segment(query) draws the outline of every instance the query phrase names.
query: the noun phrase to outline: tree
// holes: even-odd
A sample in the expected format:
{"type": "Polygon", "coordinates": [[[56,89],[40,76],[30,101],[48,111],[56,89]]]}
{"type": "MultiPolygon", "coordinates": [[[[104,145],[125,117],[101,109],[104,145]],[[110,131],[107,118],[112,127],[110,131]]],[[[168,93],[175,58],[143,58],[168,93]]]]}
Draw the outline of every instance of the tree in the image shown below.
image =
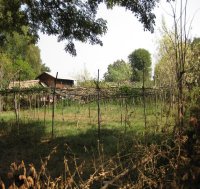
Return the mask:
{"type": "MultiPolygon", "coordinates": [[[[32,37],[28,36],[27,32],[23,35],[17,34],[19,33],[14,32],[13,35],[7,35],[7,42],[5,46],[4,45],[5,50],[9,53],[13,62],[14,65],[15,63],[15,61],[20,59],[24,62],[27,62],[32,70],[33,73],[32,74],[33,78],[37,76],[37,75],[41,73],[42,63],[42,61],[40,55],[40,51],[39,47],[32,43],[31,38],[32,37]]],[[[23,29],[26,31],[27,31],[27,29],[23,29]]]]}
{"type": "MultiPolygon", "coordinates": [[[[46,72],[50,69],[47,66],[43,65],[40,56],[40,51],[38,47],[31,42],[31,37],[28,35],[21,35],[15,32],[11,35],[7,33],[5,37],[6,37],[6,39],[1,47],[1,57],[0,62],[1,60],[0,76],[4,81],[0,82],[4,88],[11,80],[18,80],[18,79],[22,80],[33,79],[45,69],[46,72]],[[9,67],[9,72],[8,70],[9,67]]],[[[27,31],[26,27],[23,32],[27,31]]]]}
{"type": "MultiPolygon", "coordinates": [[[[166,36],[165,32],[159,41],[158,40],[157,59],[154,72],[154,77],[156,86],[161,87],[169,87],[173,88],[176,87],[176,68],[174,62],[175,58],[175,54],[174,50],[173,45],[171,42],[169,34],[167,35],[166,36]]],[[[163,23],[163,27],[165,27],[165,23],[163,23]]]]}
{"type": "Polygon", "coordinates": [[[41,72],[51,72],[50,68],[47,66],[46,65],[44,62],[41,66],[41,72]]]}
{"type": "Polygon", "coordinates": [[[200,87],[200,53],[200,38],[194,38],[190,44],[188,50],[187,54],[188,56],[186,64],[186,68],[185,79],[186,84],[190,91],[194,87],[200,87]]]}
{"type": "Polygon", "coordinates": [[[131,79],[131,68],[130,64],[127,63],[123,60],[118,60],[116,61],[112,64],[111,64],[108,66],[107,71],[104,75],[104,77],[105,81],[110,82],[119,82],[130,81],[131,79]]]}
{"type": "Polygon", "coordinates": [[[177,10],[177,4],[173,5],[171,3],[173,22],[173,32],[168,32],[170,31],[165,28],[165,32],[170,38],[171,43],[173,48],[174,56],[175,74],[176,78],[177,96],[177,125],[179,130],[182,130],[184,125],[183,123],[184,119],[185,109],[185,95],[184,91],[185,87],[185,77],[187,70],[186,68],[187,64],[189,38],[188,33],[189,35],[190,28],[187,28],[187,24],[188,20],[187,15],[187,0],[185,2],[181,1],[180,2],[179,6],[180,6],[177,10]],[[176,11],[179,10],[179,12],[176,11]]]}
{"type": "Polygon", "coordinates": [[[13,75],[12,69],[13,71],[12,63],[11,59],[4,53],[1,53],[0,60],[0,87],[1,89],[8,85],[9,83],[9,77],[10,79],[13,75]]]}
{"type": "Polygon", "coordinates": [[[33,69],[30,64],[26,61],[23,60],[19,58],[19,59],[16,60],[15,64],[13,64],[13,70],[14,74],[12,78],[9,79],[16,80],[27,80],[34,79],[36,76],[33,69]]]}
{"type": "MultiPolygon", "coordinates": [[[[174,62],[176,55],[174,49],[173,42],[172,44],[171,40],[173,37],[174,33],[169,34],[168,30],[168,35],[164,34],[159,42],[158,54],[159,54],[157,62],[155,68],[155,74],[156,82],[157,86],[166,87],[170,87],[177,88],[176,68],[176,64],[174,62]]],[[[187,53],[185,57],[184,82],[183,80],[184,87],[187,87],[187,89],[192,90],[193,87],[199,87],[200,85],[200,74],[199,76],[200,70],[200,38],[195,38],[193,39],[187,39],[186,43],[187,47],[187,53]]]]}
{"type": "MultiPolygon", "coordinates": [[[[97,11],[99,4],[103,2],[103,0],[77,0],[73,1],[59,0],[52,1],[46,0],[0,0],[0,41],[3,42],[5,38],[5,33],[10,33],[17,32],[22,34],[24,32],[22,28],[25,26],[28,28],[28,34],[32,36],[32,41],[35,42],[39,37],[38,32],[40,31],[46,34],[51,35],[58,35],[58,41],[67,40],[65,50],[69,52],[73,55],[76,55],[74,40],[84,42],[88,42],[92,44],[98,44],[102,45],[102,41],[98,38],[105,33],[107,29],[106,25],[106,21],[101,18],[96,18],[97,11]]],[[[153,32],[153,27],[155,23],[155,16],[153,12],[152,12],[154,8],[159,1],[157,0],[150,0],[146,1],[142,0],[135,1],[125,0],[117,0],[115,1],[107,0],[104,1],[108,8],[111,8],[117,5],[124,7],[134,13],[141,23],[143,23],[145,29],[153,32]]]]}
{"type": "Polygon", "coordinates": [[[151,74],[151,55],[147,50],[143,49],[138,49],[134,51],[128,56],[128,58],[132,68],[132,80],[135,81],[143,81],[143,73],[144,75],[144,81],[146,81],[150,80],[151,74]]]}
{"type": "Polygon", "coordinates": [[[26,50],[25,53],[25,60],[29,63],[31,67],[34,71],[35,76],[36,76],[41,73],[41,71],[43,66],[42,65],[42,61],[40,55],[40,51],[39,47],[33,44],[29,44],[31,45],[28,45],[26,50]]]}
{"type": "MultiPolygon", "coordinates": [[[[159,60],[162,60],[165,56],[165,63],[160,61],[156,68],[157,76],[159,76],[158,81],[162,76],[167,82],[170,76],[166,74],[168,69],[171,73],[169,74],[173,77],[170,78],[174,80],[173,91],[175,95],[176,99],[177,111],[177,120],[176,125],[180,131],[182,130],[184,125],[183,123],[186,110],[187,106],[186,105],[186,95],[189,88],[190,93],[194,86],[198,86],[199,76],[199,69],[200,63],[199,59],[200,55],[200,44],[198,39],[191,40],[189,37],[191,26],[190,24],[188,28],[187,7],[187,0],[183,5],[183,1],[180,1],[180,4],[175,3],[175,5],[171,4],[173,20],[173,28],[168,29],[164,24],[163,31],[164,35],[167,39],[168,43],[165,43],[165,53],[161,53],[163,57],[159,60]],[[177,5],[180,6],[177,10],[177,5]],[[165,70],[162,72],[161,74],[161,70],[165,70]]],[[[171,84],[170,89],[173,88],[171,84]]]]}

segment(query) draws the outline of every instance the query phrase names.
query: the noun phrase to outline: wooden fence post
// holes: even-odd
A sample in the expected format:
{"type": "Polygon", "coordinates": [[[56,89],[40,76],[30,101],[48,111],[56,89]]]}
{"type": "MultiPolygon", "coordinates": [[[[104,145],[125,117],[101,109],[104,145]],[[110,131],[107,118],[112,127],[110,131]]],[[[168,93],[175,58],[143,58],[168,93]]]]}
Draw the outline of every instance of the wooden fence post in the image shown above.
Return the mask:
{"type": "Polygon", "coordinates": [[[97,89],[97,93],[98,97],[97,95],[98,100],[97,98],[98,112],[98,139],[100,142],[101,137],[100,134],[101,136],[100,131],[101,133],[100,129],[101,127],[100,112],[100,94],[99,79],[99,68],[98,71],[98,78],[96,87],[97,89]]]}
{"type": "Polygon", "coordinates": [[[46,103],[47,95],[46,92],[45,94],[43,90],[43,98],[42,96],[44,103],[43,101],[44,105],[43,103],[44,109],[44,128],[46,125],[46,103]]]}
{"type": "Polygon", "coordinates": [[[53,96],[52,112],[52,140],[54,136],[54,123],[55,109],[55,93],[57,80],[58,72],[56,73],[56,77],[54,81],[53,96]]]}
{"type": "Polygon", "coordinates": [[[145,75],[144,70],[145,72],[144,63],[143,61],[143,84],[142,88],[143,92],[143,98],[144,112],[144,122],[145,136],[145,141],[146,141],[147,127],[146,111],[146,105],[145,90],[145,75]]]}

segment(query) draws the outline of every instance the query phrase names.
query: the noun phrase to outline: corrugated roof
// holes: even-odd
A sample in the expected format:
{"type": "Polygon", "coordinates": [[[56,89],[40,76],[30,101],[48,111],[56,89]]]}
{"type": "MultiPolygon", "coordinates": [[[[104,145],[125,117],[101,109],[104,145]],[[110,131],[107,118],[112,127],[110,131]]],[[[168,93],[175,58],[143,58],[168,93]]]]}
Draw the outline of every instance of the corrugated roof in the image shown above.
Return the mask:
{"type": "MultiPolygon", "coordinates": [[[[58,71],[58,75],[57,79],[71,80],[76,80],[74,78],[64,75],[66,74],[60,73],[58,71]]],[[[56,72],[42,72],[48,74],[55,78],[56,78],[56,72]]]]}
{"type": "Polygon", "coordinates": [[[43,86],[45,85],[41,84],[39,80],[27,80],[25,81],[16,81],[10,82],[8,89],[9,87],[9,89],[16,88],[27,88],[38,87],[42,85],[43,86]]]}

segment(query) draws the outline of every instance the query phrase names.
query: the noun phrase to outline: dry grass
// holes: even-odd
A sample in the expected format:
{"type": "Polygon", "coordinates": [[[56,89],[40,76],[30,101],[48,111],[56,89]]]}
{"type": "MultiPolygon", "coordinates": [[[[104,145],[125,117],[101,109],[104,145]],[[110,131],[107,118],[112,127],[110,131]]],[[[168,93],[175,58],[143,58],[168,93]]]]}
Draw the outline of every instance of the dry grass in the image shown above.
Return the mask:
{"type": "MultiPolygon", "coordinates": [[[[83,189],[96,188],[106,189],[111,188],[133,188],[137,189],[150,188],[158,188],[163,189],[171,188],[177,189],[198,188],[199,184],[200,172],[199,157],[200,153],[199,142],[200,144],[199,137],[194,132],[191,139],[191,133],[182,133],[181,135],[161,140],[160,143],[148,144],[144,143],[136,139],[131,142],[124,141],[120,147],[120,151],[111,157],[106,156],[103,144],[98,143],[97,148],[97,152],[90,156],[90,163],[74,153],[68,144],[65,144],[67,151],[62,163],[63,167],[60,176],[53,177],[50,172],[48,166],[53,157],[57,155],[58,147],[55,147],[46,157],[41,159],[41,166],[37,171],[35,167],[31,162],[27,167],[23,161],[16,163],[12,163],[8,172],[6,180],[0,179],[0,185],[2,189],[6,187],[3,182],[7,183],[9,189],[16,188],[26,189],[33,188],[47,188],[51,189],[66,188],[79,188],[83,189]],[[193,148],[192,153],[191,152],[191,147],[193,148]],[[197,138],[194,140],[194,136],[197,138]]],[[[85,148],[85,152],[87,152],[88,148],[85,148]]]]}

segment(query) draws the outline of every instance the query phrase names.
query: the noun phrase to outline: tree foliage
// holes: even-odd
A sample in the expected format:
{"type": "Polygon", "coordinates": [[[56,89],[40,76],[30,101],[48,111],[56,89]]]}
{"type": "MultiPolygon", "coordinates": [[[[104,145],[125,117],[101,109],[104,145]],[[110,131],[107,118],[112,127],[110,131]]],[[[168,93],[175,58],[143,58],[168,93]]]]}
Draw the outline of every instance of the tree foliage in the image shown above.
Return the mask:
{"type": "Polygon", "coordinates": [[[47,64],[43,63],[41,65],[41,72],[51,72],[50,68],[47,66],[45,65],[47,64]]]}
{"type": "Polygon", "coordinates": [[[144,73],[144,80],[146,81],[150,80],[151,74],[151,54],[145,49],[137,49],[131,53],[128,57],[130,63],[132,68],[132,80],[135,81],[143,81],[143,71],[144,73]]]}
{"type": "Polygon", "coordinates": [[[108,66],[107,71],[104,75],[104,77],[105,81],[110,82],[119,82],[130,81],[131,79],[131,68],[130,64],[127,63],[123,60],[118,60],[116,61],[112,64],[111,64],[108,66]]]}
{"type": "Polygon", "coordinates": [[[24,32],[22,28],[25,26],[29,28],[28,33],[30,36],[34,36],[31,41],[37,41],[39,31],[49,35],[58,35],[58,41],[67,40],[65,50],[69,52],[73,55],[76,55],[74,40],[84,42],[88,42],[92,44],[98,44],[102,45],[102,41],[98,37],[102,35],[107,31],[106,21],[101,18],[96,18],[96,16],[99,4],[103,2],[107,5],[107,7],[111,8],[117,5],[124,7],[129,10],[132,11],[139,20],[144,25],[144,29],[148,30],[153,32],[153,27],[155,23],[155,16],[152,11],[156,5],[160,0],[150,0],[146,1],[142,0],[135,1],[125,0],[114,0],[116,1],[108,0],[105,1],[101,0],[85,0],[87,1],[77,0],[72,1],[60,0],[53,1],[45,0],[9,0],[0,0],[0,29],[1,33],[0,38],[2,43],[5,37],[5,33],[10,33],[17,32],[22,34],[24,32]]]}
{"type": "Polygon", "coordinates": [[[0,60],[0,88],[2,88],[8,84],[7,78],[11,78],[13,75],[12,69],[13,71],[11,59],[4,53],[1,53],[0,60]]]}
{"type": "Polygon", "coordinates": [[[190,44],[188,52],[188,56],[186,64],[186,69],[185,78],[187,87],[190,89],[193,87],[200,87],[200,38],[194,38],[190,44]]]}
{"type": "MultiPolygon", "coordinates": [[[[21,35],[15,32],[11,35],[7,33],[5,36],[6,37],[4,43],[1,47],[1,56],[0,61],[1,65],[0,68],[1,85],[4,86],[8,85],[9,82],[13,80],[22,80],[33,79],[39,74],[43,71],[49,71],[49,68],[43,64],[42,63],[40,56],[40,51],[38,47],[31,42],[31,36],[27,35],[21,35]]],[[[24,29],[24,33],[25,31],[27,29],[24,29]]]]}
{"type": "MultiPolygon", "coordinates": [[[[155,68],[155,74],[156,83],[158,86],[165,87],[176,87],[176,66],[174,62],[176,55],[173,44],[171,41],[173,33],[171,31],[171,35],[163,35],[163,36],[159,42],[158,54],[159,54],[155,68]]],[[[200,70],[200,38],[195,38],[191,40],[187,39],[187,53],[185,59],[186,63],[185,64],[185,72],[184,83],[188,89],[192,89],[194,87],[199,87],[200,85],[200,74],[199,76],[200,70]]]]}
{"type": "Polygon", "coordinates": [[[172,87],[176,86],[176,69],[174,61],[176,56],[173,48],[173,44],[171,42],[169,35],[164,34],[160,40],[159,39],[158,50],[157,61],[155,67],[154,73],[154,77],[156,82],[156,85],[160,87],[172,87]]]}
{"type": "Polygon", "coordinates": [[[173,96],[175,97],[177,104],[176,103],[177,113],[177,119],[175,128],[182,129],[184,125],[184,121],[183,119],[187,110],[188,104],[195,100],[188,101],[186,106],[186,99],[188,100],[193,98],[198,99],[194,96],[196,95],[199,96],[199,75],[200,57],[199,59],[200,53],[200,46],[199,39],[195,39],[191,40],[188,36],[186,32],[186,6],[184,9],[181,5],[181,10],[180,15],[182,16],[177,16],[175,12],[175,8],[173,9],[174,27],[172,30],[164,26],[164,38],[160,42],[160,52],[159,50],[160,57],[157,65],[155,71],[156,77],[156,81],[159,81],[162,86],[166,86],[170,87],[169,89],[173,90],[173,96]],[[194,93],[195,95],[190,95],[194,93]]]}

